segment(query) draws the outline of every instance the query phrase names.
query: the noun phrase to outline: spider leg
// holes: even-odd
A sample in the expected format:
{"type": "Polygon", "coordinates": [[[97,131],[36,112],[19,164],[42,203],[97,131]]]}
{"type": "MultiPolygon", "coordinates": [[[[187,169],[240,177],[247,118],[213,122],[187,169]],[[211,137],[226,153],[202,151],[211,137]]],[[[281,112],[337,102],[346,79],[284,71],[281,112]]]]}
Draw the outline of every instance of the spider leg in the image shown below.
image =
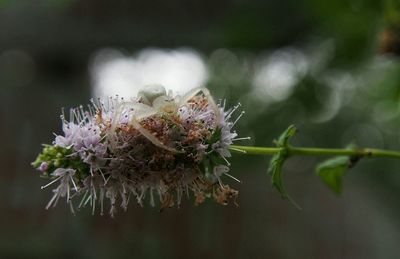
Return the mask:
{"type": "Polygon", "coordinates": [[[129,108],[133,109],[133,111],[136,115],[139,112],[143,114],[144,118],[147,117],[151,116],[157,113],[157,111],[150,106],[146,105],[147,104],[128,102],[121,102],[117,107],[112,121],[111,128],[110,127],[111,132],[115,132],[116,126],[120,123],[120,119],[124,109],[129,108]]]}
{"type": "Polygon", "coordinates": [[[220,110],[218,106],[215,102],[212,96],[207,88],[203,87],[201,87],[201,90],[207,99],[209,104],[213,109],[215,113],[216,117],[216,120],[219,124],[221,113],[220,115],[220,110]]]}
{"type": "Polygon", "coordinates": [[[178,104],[178,107],[180,107],[187,103],[189,100],[198,94],[202,92],[207,99],[209,104],[214,111],[216,116],[217,121],[219,122],[221,114],[220,115],[220,110],[218,106],[215,102],[208,89],[204,87],[197,87],[199,88],[195,88],[190,91],[181,98],[178,104]]]}
{"type": "MultiPolygon", "coordinates": [[[[132,126],[136,129],[145,137],[155,145],[166,150],[177,153],[181,153],[182,152],[172,148],[165,145],[149,131],[142,126],[139,122],[139,120],[137,116],[133,115],[130,122],[132,126]]],[[[151,116],[151,115],[145,117],[141,116],[140,115],[141,119],[151,116]]]]}
{"type": "Polygon", "coordinates": [[[154,111],[150,111],[153,109],[149,106],[144,104],[139,103],[127,102],[120,102],[116,107],[113,116],[111,124],[109,129],[108,138],[110,140],[111,146],[112,148],[116,147],[117,136],[116,135],[116,129],[120,122],[121,117],[124,110],[128,108],[134,109],[135,112],[135,110],[142,111],[146,110],[148,113],[153,112],[153,114],[157,113],[154,111]]]}
{"type": "MultiPolygon", "coordinates": [[[[180,151],[165,145],[150,132],[146,129],[140,124],[140,120],[142,120],[146,118],[154,115],[158,113],[158,110],[150,106],[140,103],[125,102],[120,104],[116,110],[112,123],[110,130],[111,132],[115,132],[115,130],[119,122],[124,109],[130,108],[133,109],[130,120],[129,124],[136,129],[145,137],[155,145],[166,150],[173,152],[179,153],[180,151]]],[[[115,140],[111,137],[112,141],[115,140]]]]}
{"type": "Polygon", "coordinates": [[[185,95],[181,97],[178,103],[178,107],[180,107],[187,103],[187,101],[188,101],[202,91],[202,88],[200,87],[196,88],[195,88],[186,93],[185,95]]]}

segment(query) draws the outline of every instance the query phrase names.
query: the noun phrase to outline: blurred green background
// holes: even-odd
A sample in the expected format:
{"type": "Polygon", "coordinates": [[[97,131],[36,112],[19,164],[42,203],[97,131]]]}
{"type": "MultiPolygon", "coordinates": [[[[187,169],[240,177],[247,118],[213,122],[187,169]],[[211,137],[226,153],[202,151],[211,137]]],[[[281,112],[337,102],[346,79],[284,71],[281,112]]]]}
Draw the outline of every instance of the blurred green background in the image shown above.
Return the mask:
{"type": "Polygon", "coordinates": [[[90,96],[104,96],[108,94],[134,95],[142,84],[161,83],[177,92],[201,85],[207,86],[217,98],[226,98],[229,106],[241,102],[247,114],[238,123],[237,129],[241,136],[251,136],[252,140],[242,144],[268,146],[290,124],[295,123],[300,130],[292,143],[299,146],[342,147],[353,141],[362,146],[400,150],[400,4],[398,0],[319,0],[197,1],[183,1],[29,0],[0,0],[0,134],[3,138],[0,143],[0,258],[329,258],[400,258],[400,161],[385,159],[364,159],[346,175],[342,197],[337,197],[315,176],[314,167],[320,158],[293,157],[284,165],[287,190],[304,209],[298,210],[273,190],[266,172],[269,158],[235,155],[232,159],[232,174],[241,179],[241,185],[226,179],[227,183],[240,191],[239,208],[232,206],[223,207],[210,201],[196,208],[189,199],[181,209],[170,209],[160,213],[149,205],[142,209],[132,203],[127,213],[121,211],[114,220],[106,216],[91,216],[89,209],[80,211],[74,216],[63,201],[53,210],[44,210],[51,191],[39,189],[45,183],[30,166],[44,143],[52,143],[53,132],[60,133],[60,107],[67,108],[87,103],[90,96]]]}

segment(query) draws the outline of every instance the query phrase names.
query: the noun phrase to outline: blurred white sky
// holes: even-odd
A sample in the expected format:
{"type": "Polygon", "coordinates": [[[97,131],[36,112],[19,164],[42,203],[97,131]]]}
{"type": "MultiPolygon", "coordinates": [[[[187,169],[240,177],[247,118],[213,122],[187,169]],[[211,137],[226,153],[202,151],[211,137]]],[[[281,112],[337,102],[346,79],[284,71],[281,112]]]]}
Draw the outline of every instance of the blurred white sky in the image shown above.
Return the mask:
{"type": "Polygon", "coordinates": [[[207,68],[203,59],[198,53],[190,49],[165,50],[159,49],[146,49],[142,50],[133,56],[128,56],[115,49],[103,49],[94,54],[91,65],[91,71],[93,95],[96,97],[103,97],[117,95],[128,97],[136,96],[139,89],[148,84],[160,84],[166,87],[167,90],[171,90],[176,94],[183,94],[193,88],[203,86],[208,78],[207,68]]]}

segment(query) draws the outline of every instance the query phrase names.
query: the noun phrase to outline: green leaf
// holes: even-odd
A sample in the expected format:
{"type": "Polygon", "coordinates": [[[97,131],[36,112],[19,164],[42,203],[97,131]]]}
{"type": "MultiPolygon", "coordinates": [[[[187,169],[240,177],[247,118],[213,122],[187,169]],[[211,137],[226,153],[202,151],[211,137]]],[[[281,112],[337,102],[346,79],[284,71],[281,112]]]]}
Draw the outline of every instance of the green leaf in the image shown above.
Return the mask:
{"type": "Polygon", "coordinates": [[[282,170],[284,162],[286,158],[286,156],[281,152],[279,152],[272,157],[269,164],[268,173],[269,173],[271,177],[271,181],[272,185],[276,188],[283,198],[287,198],[289,196],[288,195],[284,187],[282,176],[282,170]]]}
{"type": "Polygon", "coordinates": [[[275,142],[278,147],[288,147],[288,142],[290,138],[296,134],[297,130],[297,129],[294,125],[290,125],[280,136],[276,142],[275,142]]]}
{"type": "Polygon", "coordinates": [[[316,173],[329,188],[333,190],[336,194],[340,194],[342,190],[342,179],[346,172],[349,167],[351,158],[347,156],[334,157],[336,158],[329,159],[319,164],[316,169],[316,173]]]}
{"type": "Polygon", "coordinates": [[[283,132],[275,143],[278,147],[283,148],[272,157],[269,164],[268,173],[271,177],[271,182],[273,186],[277,189],[280,194],[282,198],[290,200],[296,207],[300,208],[291,198],[288,194],[284,186],[282,169],[285,161],[289,155],[288,149],[289,145],[289,139],[294,136],[297,130],[292,124],[283,132]]]}

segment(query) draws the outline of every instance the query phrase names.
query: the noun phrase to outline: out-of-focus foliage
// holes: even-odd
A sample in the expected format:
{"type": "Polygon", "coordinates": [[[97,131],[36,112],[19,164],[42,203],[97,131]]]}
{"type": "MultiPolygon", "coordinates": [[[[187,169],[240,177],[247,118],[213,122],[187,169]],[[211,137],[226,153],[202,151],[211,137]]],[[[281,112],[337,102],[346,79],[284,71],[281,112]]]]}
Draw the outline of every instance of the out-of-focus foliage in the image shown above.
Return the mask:
{"type": "Polygon", "coordinates": [[[389,24],[396,26],[400,26],[400,2],[395,0],[386,0],[385,3],[384,15],[385,21],[389,24]]]}

